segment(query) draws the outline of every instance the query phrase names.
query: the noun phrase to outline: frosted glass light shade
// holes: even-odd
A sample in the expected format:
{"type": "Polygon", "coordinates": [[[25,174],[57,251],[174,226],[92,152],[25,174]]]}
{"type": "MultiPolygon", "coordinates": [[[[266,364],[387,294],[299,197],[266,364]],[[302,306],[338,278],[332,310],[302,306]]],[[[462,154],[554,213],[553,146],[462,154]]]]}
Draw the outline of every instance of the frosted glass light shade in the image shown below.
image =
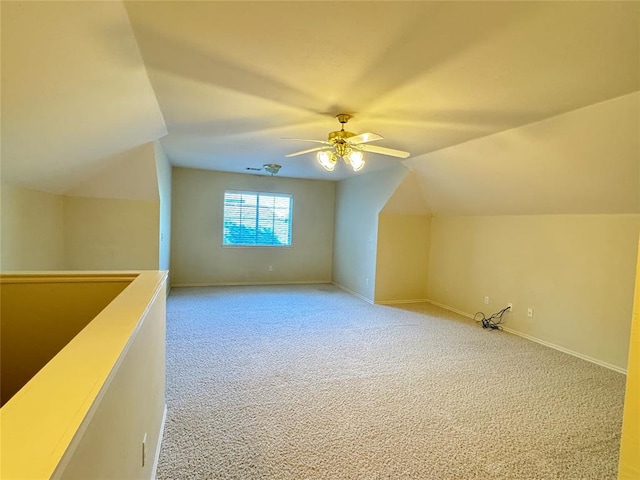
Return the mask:
{"type": "Polygon", "coordinates": [[[335,167],[336,163],[336,155],[329,151],[321,151],[317,153],[317,160],[324,169],[328,171],[333,171],[335,167]]]}
{"type": "Polygon", "coordinates": [[[354,171],[358,171],[364,167],[365,163],[363,153],[359,151],[351,151],[348,156],[349,162],[354,171]]]}

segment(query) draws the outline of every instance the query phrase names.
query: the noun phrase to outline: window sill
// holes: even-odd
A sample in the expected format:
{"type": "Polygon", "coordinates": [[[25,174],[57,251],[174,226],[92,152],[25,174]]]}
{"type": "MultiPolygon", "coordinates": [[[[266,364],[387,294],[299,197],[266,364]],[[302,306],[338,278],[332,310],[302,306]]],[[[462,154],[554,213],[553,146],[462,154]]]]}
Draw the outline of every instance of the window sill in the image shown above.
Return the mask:
{"type": "Polygon", "coordinates": [[[249,249],[262,248],[266,248],[270,249],[274,248],[283,249],[290,249],[294,247],[291,245],[226,245],[224,244],[220,246],[223,248],[240,249],[244,249],[251,248],[249,249]]]}

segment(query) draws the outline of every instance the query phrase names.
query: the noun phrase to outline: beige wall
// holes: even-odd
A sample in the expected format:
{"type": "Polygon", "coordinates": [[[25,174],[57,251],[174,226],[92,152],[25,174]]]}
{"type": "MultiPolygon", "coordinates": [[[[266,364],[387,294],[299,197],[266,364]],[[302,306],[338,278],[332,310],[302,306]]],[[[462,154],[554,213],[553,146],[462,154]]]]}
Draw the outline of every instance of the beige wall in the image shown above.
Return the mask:
{"type": "Polygon", "coordinates": [[[626,368],[637,236],[640,225],[640,136],[638,132],[640,117],[640,91],[532,123],[407,160],[406,164],[416,171],[425,198],[433,214],[428,289],[430,299],[469,314],[479,311],[494,313],[513,301],[514,309],[505,319],[506,326],[521,334],[620,369],[626,368]],[[533,319],[526,317],[527,307],[535,309],[533,319]],[[490,296],[490,306],[483,303],[483,296],[490,296]]]}
{"type": "Polygon", "coordinates": [[[423,300],[427,299],[428,269],[430,242],[430,227],[431,215],[423,196],[416,174],[410,170],[384,206],[378,217],[377,250],[375,289],[375,303],[390,303],[423,300]]]}
{"type": "Polygon", "coordinates": [[[0,271],[59,270],[64,267],[63,224],[63,196],[6,185],[1,185],[0,213],[0,271]]]}
{"type": "Polygon", "coordinates": [[[172,234],[171,265],[173,285],[253,283],[331,282],[331,263],[333,248],[333,225],[335,182],[292,179],[274,176],[249,175],[181,168],[173,168],[172,234]],[[223,197],[225,189],[288,193],[293,194],[293,213],[292,248],[271,247],[222,247],[223,223],[223,197]],[[271,264],[273,271],[267,270],[271,264]]]}
{"type": "Polygon", "coordinates": [[[163,292],[155,298],[139,329],[134,334],[132,342],[113,375],[105,394],[100,400],[81,437],[54,477],[66,480],[85,480],[91,478],[114,479],[153,479],[154,460],[161,440],[165,402],[165,297],[163,292]],[[142,464],[142,444],[146,434],[146,456],[144,468],[142,464]]]}
{"type": "Polygon", "coordinates": [[[408,171],[401,163],[393,167],[385,170],[362,174],[339,182],[336,191],[335,234],[334,242],[336,246],[333,261],[333,282],[373,302],[375,294],[376,260],[378,228],[378,215],[396,189],[400,185],[408,171]]]}
{"type": "Polygon", "coordinates": [[[129,280],[96,281],[89,283],[76,283],[49,281],[37,283],[25,283],[2,279],[0,290],[1,370],[1,401],[3,405],[21,388],[111,301],[129,284],[129,280]]]}
{"type": "MultiPolygon", "coordinates": [[[[65,268],[72,270],[119,270],[158,269],[160,260],[160,204],[158,171],[165,173],[166,167],[163,162],[157,162],[155,145],[150,142],[115,155],[106,160],[100,171],[68,191],[64,201],[64,234],[65,268]]],[[[164,252],[169,248],[163,245],[164,252]]]]}
{"type": "Polygon", "coordinates": [[[492,313],[502,309],[509,302],[514,303],[513,311],[505,319],[505,327],[622,369],[626,368],[637,249],[636,244],[640,227],[640,215],[557,215],[541,216],[433,217],[432,224],[429,283],[429,299],[470,314],[480,311],[492,313]],[[527,308],[534,308],[534,318],[526,317],[527,308]],[[490,305],[483,304],[484,296],[490,296],[490,305]]]}
{"type": "Polygon", "coordinates": [[[170,164],[160,149],[157,163],[154,144],[148,143],[110,157],[96,174],[86,178],[63,196],[2,184],[0,266],[1,271],[58,270],[127,270],[168,268],[170,233],[170,164]],[[162,186],[164,201],[160,199],[159,190],[162,186]]]}
{"type": "Polygon", "coordinates": [[[622,434],[621,440],[619,470],[618,480],[634,480],[640,478],[640,438],[640,242],[638,248],[639,257],[635,283],[635,294],[629,355],[622,434]]]}
{"type": "Polygon", "coordinates": [[[430,232],[431,218],[425,215],[381,214],[378,219],[377,260],[376,264],[375,299],[377,303],[408,301],[415,300],[424,300],[428,298],[427,292],[429,263],[430,232]]]}
{"type": "Polygon", "coordinates": [[[64,249],[65,253],[65,268],[72,270],[122,270],[157,269],[159,254],[158,249],[159,227],[158,222],[160,204],[156,201],[71,197],[65,197],[64,229],[65,233],[64,249]]]}
{"type": "Polygon", "coordinates": [[[159,269],[159,202],[155,201],[63,196],[2,185],[0,264],[1,271],[99,270],[159,269]]]}

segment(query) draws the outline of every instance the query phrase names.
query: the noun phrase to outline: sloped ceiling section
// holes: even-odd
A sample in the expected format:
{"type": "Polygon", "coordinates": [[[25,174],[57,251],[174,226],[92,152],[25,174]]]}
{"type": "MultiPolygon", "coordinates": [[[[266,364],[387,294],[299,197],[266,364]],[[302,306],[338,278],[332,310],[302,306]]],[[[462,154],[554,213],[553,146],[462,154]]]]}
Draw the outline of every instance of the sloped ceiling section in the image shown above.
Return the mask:
{"type": "Polygon", "coordinates": [[[111,156],[102,162],[98,173],[67,191],[66,195],[71,196],[144,200],[158,201],[159,197],[154,144],[148,143],[122,153],[111,156]]]}
{"type": "Polygon", "coordinates": [[[389,214],[431,216],[431,213],[423,194],[421,184],[417,175],[414,171],[409,171],[404,178],[402,182],[388,200],[380,213],[389,214]]]}
{"type": "MultiPolygon", "coordinates": [[[[378,145],[409,151],[415,157],[520,126],[640,90],[640,2],[498,2],[494,1],[344,2],[229,2],[134,1],[125,3],[170,133],[160,141],[174,165],[236,172],[274,162],[283,165],[279,175],[337,180],[356,175],[341,163],[333,173],[324,172],[316,162],[313,153],[287,159],[284,155],[317,145],[281,138],[322,139],[338,127],[334,115],[343,111],[354,115],[347,128],[355,133],[370,131],[386,137],[378,145]]],[[[360,174],[397,165],[398,159],[367,153],[367,166],[360,174]]]]}
{"type": "Polygon", "coordinates": [[[407,160],[404,164],[416,172],[427,202],[434,215],[577,214],[619,214],[640,213],[640,92],[580,109],[522,127],[506,131],[407,160]]]}
{"type": "Polygon", "coordinates": [[[100,165],[105,157],[157,139],[166,134],[166,126],[139,52],[124,5],[119,2],[20,2],[2,1],[2,182],[60,194],[99,171],[100,165]]]}

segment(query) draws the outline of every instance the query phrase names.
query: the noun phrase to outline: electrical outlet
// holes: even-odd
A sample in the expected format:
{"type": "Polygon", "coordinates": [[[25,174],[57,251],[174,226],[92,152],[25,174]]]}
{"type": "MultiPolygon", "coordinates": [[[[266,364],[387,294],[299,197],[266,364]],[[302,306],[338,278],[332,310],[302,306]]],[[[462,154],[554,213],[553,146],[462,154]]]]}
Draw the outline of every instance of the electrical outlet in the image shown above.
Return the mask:
{"type": "Polygon", "coordinates": [[[269,267],[268,265],[268,270],[269,272],[273,272],[274,270],[273,266],[271,264],[269,267]]]}
{"type": "Polygon", "coordinates": [[[484,304],[489,305],[489,298],[490,297],[486,296],[484,298],[484,304]]]}
{"type": "Polygon", "coordinates": [[[366,278],[366,284],[368,287],[369,283],[369,278],[366,278]]]}
{"type": "Polygon", "coordinates": [[[533,318],[533,308],[528,308],[527,311],[527,315],[529,318],[533,318]]]}
{"type": "Polygon", "coordinates": [[[513,304],[509,302],[507,305],[509,307],[509,311],[512,312],[513,310],[513,304]]]}

